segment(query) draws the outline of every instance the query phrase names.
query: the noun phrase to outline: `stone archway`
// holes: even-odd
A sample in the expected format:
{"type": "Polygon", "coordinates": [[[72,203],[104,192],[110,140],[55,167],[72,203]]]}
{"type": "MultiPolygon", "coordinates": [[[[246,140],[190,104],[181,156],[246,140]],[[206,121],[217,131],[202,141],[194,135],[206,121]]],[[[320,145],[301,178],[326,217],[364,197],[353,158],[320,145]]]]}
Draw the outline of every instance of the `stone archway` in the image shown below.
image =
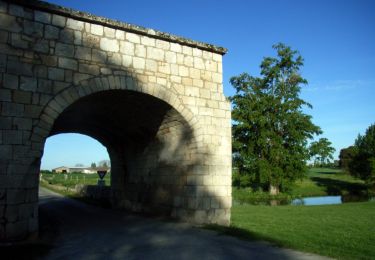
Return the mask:
{"type": "MultiPolygon", "coordinates": [[[[72,132],[86,134],[96,139],[106,146],[112,162],[112,201],[114,206],[139,211],[157,212],[176,216],[178,209],[182,206],[184,198],[184,184],[190,171],[200,164],[196,157],[194,160],[194,154],[197,150],[197,145],[193,128],[195,120],[190,111],[178,102],[178,98],[170,92],[169,97],[164,100],[134,89],[130,90],[126,86],[114,87],[103,89],[101,84],[87,91],[85,95],[75,100],[65,100],[67,96],[72,96],[72,94],[60,93],[46,106],[42,113],[44,119],[49,121],[41,120],[35,127],[33,134],[34,146],[40,146],[48,136],[61,133],[72,132]],[[173,107],[166,102],[174,99],[175,104],[185,116],[190,116],[189,122],[173,107]],[[66,105],[62,107],[61,103],[66,105]],[[59,104],[59,108],[55,107],[59,104]]],[[[73,92],[83,87],[71,87],[65,91],[73,92]]],[[[157,86],[159,95],[164,96],[162,86],[157,86]]],[[[114,77],[112,82],[121,83],[119,78],[114,77]]],[[[88,82],[94,84],[95,78],[88,82]]],[[[101,78],[101,82],[108,78],[101,78]]],[[[152,87],[147,89],[153,91],[152,87]]]]}
{"type": "Polygon", "coordinates": [[[103,143],[108,149],[113,166],[112,200],[115,206],[127,208],[136,211],[150,211],[169,215],[189,222],[229,224],[231,203],[231,129],[230,104],[223,95],[222,76],[222,55],[227,51],[223,48],[187,39],[149,29],[111,20],[37,1],[15,0],[0,0],[0,170],[0,241],[23,239],[38,230],[38,177],[45,141],[48,136],[64,132],[77,132],[89,135],[103,143]]]}

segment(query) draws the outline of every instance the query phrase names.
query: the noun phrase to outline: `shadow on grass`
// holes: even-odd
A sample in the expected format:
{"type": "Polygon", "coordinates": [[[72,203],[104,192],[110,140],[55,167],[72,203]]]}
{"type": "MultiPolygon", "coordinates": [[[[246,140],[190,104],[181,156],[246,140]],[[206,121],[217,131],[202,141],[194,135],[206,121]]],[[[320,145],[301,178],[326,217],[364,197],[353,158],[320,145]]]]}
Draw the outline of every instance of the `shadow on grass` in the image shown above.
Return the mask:
{"type": "MultiPolygon", "coordinates": [[[[311,180],[315,182],[318,186],[323,187],[325,188],[328,195],[365,195],[367,190],[367,186],[364,184],[359,183],[355,183],[339,180],[327,178],[317,177],[311,177],[311,180]]],[[[323,173],[323,174],[327,174],[328,173],[323,173]]]]}
{"type": "Polygon", "coordinates": [[[222,235],[228,235],[234,237],[236,237],[242,240],[253,241],[266,241],[270,243],[271,245],[279,247],[290,247],[290,245],[288,244],[283,243],[283,241],[277,240],[275,239],[258,233],[252,232],[242,228],[231,226],[227,227],[213,224],[211,225],[206,225],[202,228],[215,231],[222,235]]]}

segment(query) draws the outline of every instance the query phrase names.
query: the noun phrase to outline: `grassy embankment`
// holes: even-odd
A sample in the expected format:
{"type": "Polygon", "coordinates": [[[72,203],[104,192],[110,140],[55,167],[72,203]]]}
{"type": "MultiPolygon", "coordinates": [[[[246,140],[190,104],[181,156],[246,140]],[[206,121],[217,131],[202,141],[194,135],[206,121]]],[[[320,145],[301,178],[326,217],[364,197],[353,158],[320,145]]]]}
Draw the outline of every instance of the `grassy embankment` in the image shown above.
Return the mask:
{"type": "Polygon", "coordinates": [[[362,202],[337,205],[307,206],[279,206],[275,207],[267,206],[241,205],[234,205],[232,211],[231,228],[218,228],[226,233],[248,239],[265,240],[280,246],[291,248],[342,259],[374,259],[375,253],[375,225],[372,223],[375,216],[375,202],[362,202]]]}
{"type": "Polygon", "coordinates": [[[338,195],[356,194],[366,192],[366,187],[363,181],[355,178],[345,173],[339,169],[321,168],[311,168],[307,173],[307,177],[302,180],[296,182],[295,186],[292,190],[292,195],[296,196],[305,197],[317,196],[338,195]]]}
{"type": "MultiPolygon", "coordinates": [[[[257,192],[250,189],[243,189],[233,188],[233,197],[235,203],[248,203],[256,205],[268,204],[272,200],[278,201],[282,204],[288,204],[293,198],[297,198],[317,196],[337,195],[366,195],[367,191],[367,187],[362,180],[356,179],[338,169],[320,168],[312,168],[309,169],[305,178],[296,182],[290,193],[286,193],[271,197],[267,192],[257,192]]],[[[356,199],[353,196],[349,199],[356,199]]]]}
{"type": "MultiPolygon", "coordinates": [[[[337,205],[307,206],[281,206],[275,207],[260,205],[251,205],[234,203],[232,210],[231,228],[214,227],[225,233],[251,240],[265,240],[280,246],[287,247],[341,259],[374,259],[375,253],[375,226],[373,222],[375,215],[375,201],[371,202],[351,203],[337,205]]],[[[343,173],[339,170],[319,168],[309,170],[306,178],[297,182],[290,195],[282,195],[278,197],[301,197],[335,195],[358,194],[366,192],[366,187],[363,182],[343,173]]],[[[250,191],[234,189],[233,194],[234,200],[246,196],[246,192],[251,198],[250,191]]],[[[259,193],[258,197],[267,195],[259,193]]]]}

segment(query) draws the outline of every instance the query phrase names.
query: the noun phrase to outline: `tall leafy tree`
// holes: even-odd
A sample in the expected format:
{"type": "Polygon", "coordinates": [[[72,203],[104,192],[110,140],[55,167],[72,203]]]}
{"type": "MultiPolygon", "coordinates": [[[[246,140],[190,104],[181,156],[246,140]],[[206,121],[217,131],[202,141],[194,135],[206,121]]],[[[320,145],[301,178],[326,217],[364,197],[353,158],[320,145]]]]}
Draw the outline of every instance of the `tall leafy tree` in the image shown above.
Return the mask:
{"type": "Polygon", "coordinates": [[[317,141],[315,141],[310,144],[310,156],[315,159],[315,164],[320,164],[318,165],[323,166],[328,163],[329,163],[330,160],[333,160],[333,153],[335,152],[335,148],[332,147],[332,143],[326,138],[321,138],[317,141]]]}
{"type": "Polygon", "coordinates": [[[351,161],[349,167],[351,174],[364,180],[375,188],[375,124],[371,124],[366,131],[365,135],[359,135],[355,141],[355,146],[357,149],[357,153],[351,161]]]}
{"type": "Polygon", "coordinates": [[[272,194],[277,194],[280,189],[287,189],[297,179],[304,175],[307,160],[309,156],[307,141],[315,135],[321,133],[320,128],[312,123],[311,116],[304,113],[302,108],[306,106],[312,108],[310,104],[299,97],[302,86],[307,84],[307,80],[300,75],[300,69],[303,65],[303,59],[298,52],[283,44],[279,43],[273,46],[277,53],[277,57],[265,57],[260,66],[260,78],[244,73],[229,80],[237,92],[230,98],[233,106],[232,115],[233,121],[233,141],[234,163],[242,176],[246,175],[250,176],[252,183],[256,183],[272,194]]]}
{"type": "Polygon", "coordinates": [[[354,159],[358,152],[358,147],[354,146],[349,146],[349,147],[341,149],[340,151],[339,158],[339,167],[346,171],[349,171],[349,167],[353,159],[354,159]]]}

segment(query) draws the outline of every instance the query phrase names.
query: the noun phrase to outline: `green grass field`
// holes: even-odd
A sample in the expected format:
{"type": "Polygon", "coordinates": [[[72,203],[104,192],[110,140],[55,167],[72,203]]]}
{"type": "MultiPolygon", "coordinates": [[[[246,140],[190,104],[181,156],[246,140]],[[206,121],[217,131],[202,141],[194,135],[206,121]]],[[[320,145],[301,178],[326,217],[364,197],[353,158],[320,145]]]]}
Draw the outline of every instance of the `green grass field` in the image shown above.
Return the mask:
{"type": "Polygon", "coordinates": [[[324,196],[331,195],[343,195],[351,193],[360,193],[366,190],[366,186],[362,180],[356,179],[349,175],[344,173],[340,169],[320,168],[312,168],[308,170],[306,178],[300,181],[297,181],[295,185],[292,190],[292,195],[299,197],[324,196]]]}
{"type": "Polygon", "coordinates": [[[249,239],[258,239],[270,241],[277,245],[342,259],[374,259],[375,255],[375,226],[373,222],[375,215],[375,202],[365,202],[361,203],[350,203],[338,205],[310,206],[279,206],[275,207],[269,206],[237,205],[232,207],[232,213],[231,228],[224,229],[226,233],[249,239]]]}
{"type": "MultiPolygon", "coordinates": [[[[97,185],[97,182],[99,178],[97,174],[72,173],[66,174],[53,173],[49,174],[42,174],[42,178],[50,184],[55,185],[59,185],[64,187],[73,188],[78,184],[89,185],[97,185]]],[[[104,178],[106,186],[110,186],[110,173],[107,173],[105,177],[104,178]]]]}

